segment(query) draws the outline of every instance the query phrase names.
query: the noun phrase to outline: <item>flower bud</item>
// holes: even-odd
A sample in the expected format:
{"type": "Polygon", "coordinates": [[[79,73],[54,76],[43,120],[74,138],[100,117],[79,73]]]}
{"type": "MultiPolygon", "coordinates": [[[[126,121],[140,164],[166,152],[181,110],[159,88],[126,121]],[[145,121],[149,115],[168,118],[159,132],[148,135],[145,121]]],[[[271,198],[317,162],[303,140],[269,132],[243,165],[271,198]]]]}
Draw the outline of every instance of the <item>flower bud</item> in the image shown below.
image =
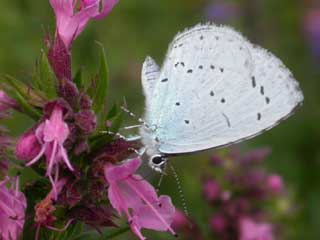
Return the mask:
{"type": "Polygon", "coordinates": [[[97,123],[97,119],[95,114],[93,111],[89,110],[83,110],[75,114],[75,122],[78,127],[86,134],[90,134],[95,131],[97,123]]]}
{"type": "Polygon", "coordinates": [[[41,145],[39,142],[35,133],[35,129],[33,128],[32,128],[22,135],[19,139],[16,145],[15,153],[17,158],[21,160],[27,161],[27,162],[35,158],[39,153],[41,149],[41,145]]]}
{"type": "Polygon", "coordinates": [[[83,93],[81,93],[80,100],[80,108],[83,110],[90,110],[92,106],[92,100],[87,94],[83,93]]]}

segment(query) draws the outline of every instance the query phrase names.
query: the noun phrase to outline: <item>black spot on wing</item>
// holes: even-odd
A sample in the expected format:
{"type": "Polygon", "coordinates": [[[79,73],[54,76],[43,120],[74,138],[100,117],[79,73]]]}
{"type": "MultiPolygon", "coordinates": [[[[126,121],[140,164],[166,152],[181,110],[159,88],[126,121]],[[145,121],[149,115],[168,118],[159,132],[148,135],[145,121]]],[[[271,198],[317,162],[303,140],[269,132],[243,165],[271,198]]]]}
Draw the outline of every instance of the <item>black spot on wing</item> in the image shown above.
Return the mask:
{"type": "Polygon", "coordinates": [[[200,64],[198,68],[200,69],[203,69],[203,66],[201,65],[200,64]]]}
{"type": "Polygon", "coordinates": [[[176,106],[180,106],[180,102],[176,102],[175,104],[176,106]]]}
{"type": "Polygon", "coordinates": [[[270,98],[268,97],[265,98],[267,104],[271,103],[270,102],[270,98]]]}
{"type": "Polygon", "coordinates": [[[212,96],[214,96],[214,92],[212,91],[210,91],[210,96],[214,97],[212,96]]]}
{"type": "Polygon", "coordinates": [[[260,90],[261,95],[264,95],[264,87],[262,86],[261,85],[260,90]]]}
{"type": "Polygon", "coordinates": [[[262,117],[261,113],[258,113],[257,116],[257,120],[260,121],[262,117]]]}
{"type": "Polygon", "coordinates": [[[221,101],[221,103],[225,103],[226,102],[225,98],[222,98],[221,101]]]}
{"type": "Polygon", "coordinates": [[[252,76],[251,80],[252,78],[252,87],[255,88],[256,86],[256,80],[254,76],[252,76]]]}
{"type": "Polygon", "coordinates": [[[190,69],[186,72],[188,73],[192,73],[193,71],[194,70],[190,69]]]}
{"type": "Polygon", "coordinates": [[[161,82],[167,82],[168,80],[168,78],[164,78],[166,79],[162,79],[161,82]]]}
{"type": "Polygon", "coordinates": [[[216,68],[214,67],[216,66],[212,65],[209,67],[213,70],[216,68]]]}
{"type": "Polygon", "coordinates": [[[189,120],[185,120],[185,123],[188,124],[191,122],[189,120]]]}

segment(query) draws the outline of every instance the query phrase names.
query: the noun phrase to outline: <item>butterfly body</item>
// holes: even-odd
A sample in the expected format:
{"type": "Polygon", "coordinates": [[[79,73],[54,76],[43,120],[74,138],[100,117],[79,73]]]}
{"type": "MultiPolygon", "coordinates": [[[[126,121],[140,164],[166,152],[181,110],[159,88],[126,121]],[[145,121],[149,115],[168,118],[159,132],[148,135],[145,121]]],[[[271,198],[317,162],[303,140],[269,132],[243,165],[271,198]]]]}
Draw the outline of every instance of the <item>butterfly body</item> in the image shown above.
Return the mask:
{"type": "Polygon", "coordinates": [[[152,58],[147,57],[142,69],[142,84],[146,99],[145,124],[140,130],[142,141],[150,158],[150,165],[157,170],[162,168],[152,162],[159,162],[159,155],[165,160],[166,156],[200,151],[224,146],[251,138],[275,126],[282,120],[291,115],[295,108],[301,104],[303,97],[298,84],[291,73],[280,60],[266,50],[252,44],[238,33],[231,28],[208,24],[196,26],[176,36],[170,46],[163,67],[159,67],[152,58]]]}

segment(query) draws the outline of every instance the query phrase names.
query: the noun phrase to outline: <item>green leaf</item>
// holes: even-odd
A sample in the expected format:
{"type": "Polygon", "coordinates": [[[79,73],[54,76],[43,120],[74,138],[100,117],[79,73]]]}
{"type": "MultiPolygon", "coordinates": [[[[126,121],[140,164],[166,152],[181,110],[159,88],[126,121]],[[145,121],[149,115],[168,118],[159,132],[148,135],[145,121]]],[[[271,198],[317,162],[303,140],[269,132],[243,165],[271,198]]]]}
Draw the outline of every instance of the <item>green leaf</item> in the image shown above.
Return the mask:
{"type": "Polygon", "coordinates": [[[3,87],[6,92],[17,92],[30,104],[37,107],[43,107],[44,104],[47,100],[44,94],[40,91],[34,89],[24,83],[25,82],[20,81],[9,75],[7,75],[0,78],[4,81],[3,82],[0,87],[3,87]]]}
{"type": "Polygon", "coordinates": [[[77,72],[74,78],[74,82],[76,85],[78,89],[84,89],[87,87],[84,85],[83,76],[83,72],[81,68],[77,71],[77,72]]]}
{"type": "Polygon", "coordinates": [[[3,81],[0,85],[1,88],[11,97],[16,100],[19,106],[18,112],[19,111],[27,115],[33,119],[37,121],[41,116],[41,112],[36,108],[40,107],[39,108],[43,107],[43,106],[46,101],[45,97],[43,97],[43,94],[38,91],[36,91],[28,86],[24,83],[10,76],[4,76],[6,77],[2,77],[3,81]]]}
{"type": "Polygon", "coordinates": [[[95,84],[94,94],[92,95],[93,103],[93,109],[98,116],[104,115],[105,113],[106,104],[107,98],[107,93],[109,82],[109,70],[108,68],[106,56],[104,48],[102,44],[98,43],[100,47],[100,67],[95,84]]]}
{"type": "Polygon", "coordinates": [[[40,90],[45,93],[45,94],[49,99],[53,99],[57,97],[57,81],[54,73],[51,67],[48,59],[47,56],[43,50],[42,49],[41,53],[36,69],[35,80],[39,89],[40,90]]]}
{"type": "Polygon", "coordinates": [[[40,175],[31,168],[27,167],[19,168],[11,167],[9,170],[8,175],[11,176],[19,176],[22,190],[26,185],[27,185],[38,180],[43,179],[43,176],[40,175]]]}

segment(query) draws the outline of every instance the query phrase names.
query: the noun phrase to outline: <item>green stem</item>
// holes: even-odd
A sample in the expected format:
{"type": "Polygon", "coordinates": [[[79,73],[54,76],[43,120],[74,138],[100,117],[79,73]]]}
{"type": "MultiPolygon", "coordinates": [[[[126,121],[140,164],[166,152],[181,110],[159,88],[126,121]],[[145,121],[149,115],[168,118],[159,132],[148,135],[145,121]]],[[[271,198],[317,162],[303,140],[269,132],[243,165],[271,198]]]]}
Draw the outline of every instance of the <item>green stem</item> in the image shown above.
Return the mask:
{"type": "Polygon", "coordinates": [[[130,230],[130,227],[128,226],[126,227],[125,227],[121,229],[118,230],[118,231],[108,234],[104,234],[103,239],[107,240],[112,239],[130,230]]]}

